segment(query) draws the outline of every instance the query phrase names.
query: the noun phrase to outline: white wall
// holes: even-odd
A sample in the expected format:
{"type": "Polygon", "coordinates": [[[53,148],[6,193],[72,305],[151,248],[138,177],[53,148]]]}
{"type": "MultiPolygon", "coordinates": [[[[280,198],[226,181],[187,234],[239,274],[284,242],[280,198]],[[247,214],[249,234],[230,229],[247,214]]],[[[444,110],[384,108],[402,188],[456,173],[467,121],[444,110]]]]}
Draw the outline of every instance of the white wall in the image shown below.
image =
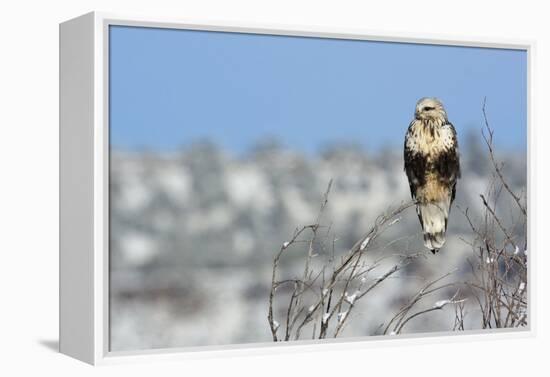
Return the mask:
{"type": "Polygon", "coordinates": [[[548,179],[542,172],[546,167],[550,122],[545,106],[549,101],[550,34],[547,10],[543,9],[545,2],[524,0],[520,2],[465,0],[445,4],[441,1],[368,1],[226,0],[148,0],[86,0],[76,1],[62,0],[40,1],[3,1],[0,6],[0,169],[2,176],[0,209],[1,265],[1,352],[0,373],[7,376],[5,369],[14,368],[13,374],[53,372],[63,375],[85,375],[94,373],[112,375],[225,374],[232,369],[240,375],[280,375],[285,372],[313,375],[344,375],[352,373],[368,375],[429,375],[463,376],[468,373],[499,375],[534,375],[537,367],[547,366],[545,349],[550,345],[548,299],[549,277],[543,271],[548,258],[545,241],[548,179]],[[533,159],[537,168],[537,195],[533,202],[536,211],[535,239],[530,250],[537,253],[536,303],[539,335],[534,339],[388,347],[360,351],[330,352],[210,360],[140,366],[104,367],[95,370],[81,363],[53,352],[43,345],[57,340],[58,292],[58,23],[91,10],[100,10],[174,17],[356,28],[381,32],[401,32],[432,33],[444,36],[514,38],[537,39],[534,124],[537,137],[536,154],[533,159]]]}

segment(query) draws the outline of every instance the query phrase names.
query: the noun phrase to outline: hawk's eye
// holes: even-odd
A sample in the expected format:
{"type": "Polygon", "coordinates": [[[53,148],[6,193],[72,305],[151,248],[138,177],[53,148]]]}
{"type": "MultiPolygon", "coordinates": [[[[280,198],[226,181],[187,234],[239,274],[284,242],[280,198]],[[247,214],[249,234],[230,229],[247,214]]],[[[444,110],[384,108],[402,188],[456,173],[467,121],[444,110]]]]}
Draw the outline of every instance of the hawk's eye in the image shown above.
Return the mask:
{"type": "Polygon", "coordinates": [[[433,107],[429,107],[427,106],[423,108],[423,111],[428,111],[436,109],[433,107]]]}

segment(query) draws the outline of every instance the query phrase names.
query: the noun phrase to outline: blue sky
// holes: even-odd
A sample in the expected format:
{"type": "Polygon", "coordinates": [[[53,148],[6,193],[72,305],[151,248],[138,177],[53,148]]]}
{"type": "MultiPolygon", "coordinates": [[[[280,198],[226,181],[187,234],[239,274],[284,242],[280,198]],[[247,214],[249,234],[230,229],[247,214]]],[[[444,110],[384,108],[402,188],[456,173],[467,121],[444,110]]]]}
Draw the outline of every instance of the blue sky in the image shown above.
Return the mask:
{"type": "Polygon", "coordinates": [[[212,140],[235,154],[244,153],[259,141],[274,137],[287,147],[311,153],[332,142],[357,143],[369,149],[402,146],[405,131],[413,115],[415,103],[420,97],[435,96],[442,100],[463,144],[469,129],[479,130],[482,124],[481,109],[483,98],[487,96],[487,109],[498,147],[525,149],[527,113],[527,59],[525,51],[294,37],[113,26],[110,32],[110,110],[111,144],[114,148],[132,150],[174,151],[199,140],[212,140]]]}

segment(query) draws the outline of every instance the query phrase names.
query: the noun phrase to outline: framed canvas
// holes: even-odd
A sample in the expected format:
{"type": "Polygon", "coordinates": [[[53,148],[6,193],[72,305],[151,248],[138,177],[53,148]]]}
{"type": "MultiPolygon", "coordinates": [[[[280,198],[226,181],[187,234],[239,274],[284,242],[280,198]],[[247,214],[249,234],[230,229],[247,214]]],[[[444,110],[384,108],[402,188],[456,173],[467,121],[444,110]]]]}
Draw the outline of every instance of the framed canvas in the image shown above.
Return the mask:
{"type": "Polygon", "coordinates": [[[60,352],[92,364],[159,358],[183,358],[246,353],[291,352],[301,349],[360,347],[399,343],[472,340],[484,337],[528,336],[533,334],[532,265],[537,252],[528,248],[532,196],[530,96],[532,42],[472,40],[296,27],[189,22],[123,16],[93,12],[60,24],[60,352]]]}

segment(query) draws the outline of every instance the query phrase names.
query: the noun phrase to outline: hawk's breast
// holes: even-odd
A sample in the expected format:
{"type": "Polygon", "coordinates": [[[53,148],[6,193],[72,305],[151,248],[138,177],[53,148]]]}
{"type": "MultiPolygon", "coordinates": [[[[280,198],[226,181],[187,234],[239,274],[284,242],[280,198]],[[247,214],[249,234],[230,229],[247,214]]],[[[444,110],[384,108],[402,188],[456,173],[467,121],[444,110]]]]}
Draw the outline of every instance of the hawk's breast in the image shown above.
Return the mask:
{"type": "Polygon", "coordinates": [[[430,127],[419,120],[416,120],[412,125],[407,135],[406,148],[411,152],[415,154],[419,154],[425,158],[430,162],[434,161],[441,153],[447,152],[455,148],[455,135],[452,126],[445,124],[438,127],[435,124],[430,127]]]}

